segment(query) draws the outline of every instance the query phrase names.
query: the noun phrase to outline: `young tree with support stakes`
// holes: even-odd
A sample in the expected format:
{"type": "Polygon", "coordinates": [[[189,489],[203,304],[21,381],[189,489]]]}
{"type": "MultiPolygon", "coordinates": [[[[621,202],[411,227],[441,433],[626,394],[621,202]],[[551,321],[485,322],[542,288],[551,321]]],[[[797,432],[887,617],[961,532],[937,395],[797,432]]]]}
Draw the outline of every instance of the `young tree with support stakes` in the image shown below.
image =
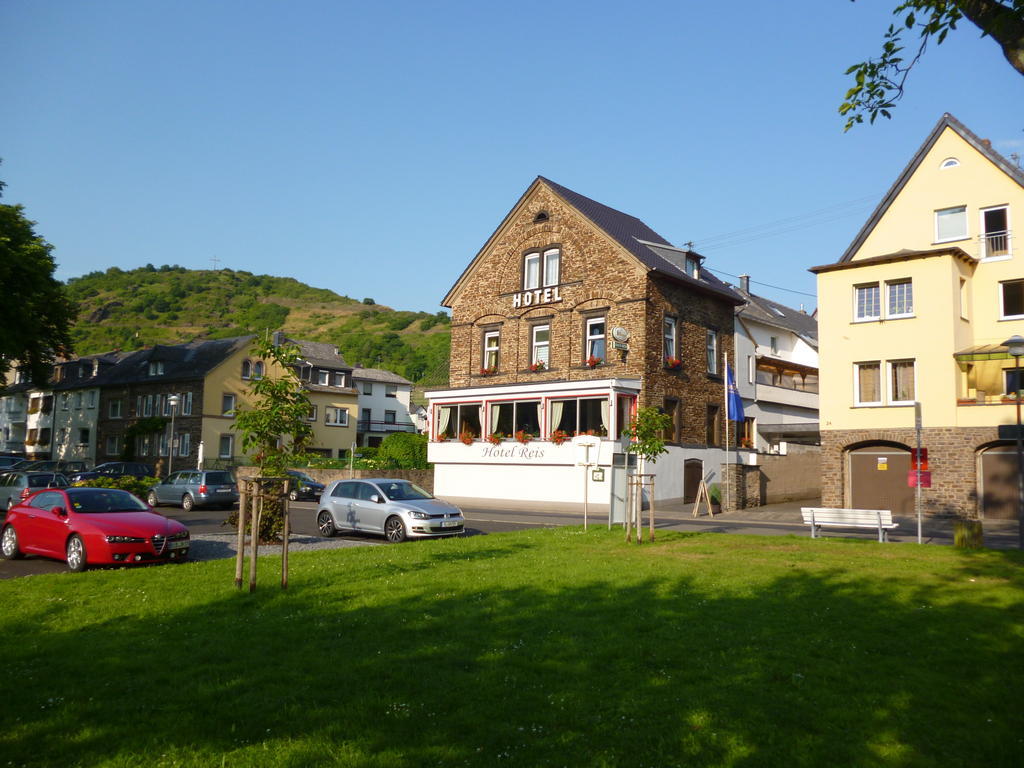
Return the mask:
{"type": "Polygon", "coordinates": [[[293,369],[299,358],[299,349],[291,344],[275,344],[270,333],[266,332],[253,346],[250,354],[269,363],[266,376],[252,382],[249,387],[253,404],[248,408],[239,408],[235,415],[235,427],[240,434],[243,451],[251,455],[259,470],[259,477],[243,481],[238,516],[238,549],[236,565],[236,587],[241,587],[247,507],[252,508],[251,529],[250,592],[255,589],[257,556],[259,540],[282,538],[282,587],[287,587],[288,512],[285,499],[288,466],[305,458],[304,450],[313,432],[308,419],[311,403],[293,369]]]}
{"type": "MultiPolygon", "coordinates": [[[[646,466],[647,461],[656,462],[657,457],[667,452],[665,447],[664,432],[672,426],[672,418],[654,407],[638,409],[635,419],[631,421],[628,432],[631,441],[627,451],[639,457],[638,477],[639,481],[628,505],[626,525],[626,542],[631,541],[632,525],[635,519],[637,531],[637,544],[642,542],[641,520],[642,516],[642,499],[646,466]]],[[[650,540],[654,541],[654,480],[652,475],[650,479],[649,532],[650,540]]]]}

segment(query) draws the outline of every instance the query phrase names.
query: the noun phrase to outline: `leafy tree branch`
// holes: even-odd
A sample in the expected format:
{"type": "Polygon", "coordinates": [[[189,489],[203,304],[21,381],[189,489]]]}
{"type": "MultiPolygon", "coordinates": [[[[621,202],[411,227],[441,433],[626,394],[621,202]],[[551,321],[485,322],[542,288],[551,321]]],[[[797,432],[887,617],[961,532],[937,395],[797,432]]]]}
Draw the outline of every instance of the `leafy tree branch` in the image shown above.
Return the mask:
{"type": "Polygon", "coordinates": [[[881,55],[853,65],[845,73],[853,76],[854,84],[847,92],[838,112],[846,118],[844,131],[863,121],[866,116],[872,124],[880,115],[891,120],[891,111],[904,94],[907,80],[911,71],[925,53],[930,41],[941,44],[962,19],[967,19],[981,31],[983,37],[991,37],[1001,48],[1008,62],[1019,73],[1024,75],[1024,0],[906,0],[895,7],[892,14],[901,20],[889,26],[884,36],[881,55]],[[917,31],[917,43],[907,48],[902,37],[912,31],[917,31]]]}

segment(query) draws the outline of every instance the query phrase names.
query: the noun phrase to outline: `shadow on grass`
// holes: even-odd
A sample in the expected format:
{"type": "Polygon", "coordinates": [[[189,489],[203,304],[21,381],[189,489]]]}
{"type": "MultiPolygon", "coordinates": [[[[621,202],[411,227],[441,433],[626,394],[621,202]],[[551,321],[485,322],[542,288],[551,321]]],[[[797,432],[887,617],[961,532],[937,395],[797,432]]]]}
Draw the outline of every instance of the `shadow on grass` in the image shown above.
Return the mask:
{"type": "MultiPolygon", "coordinates": [[[[639,569],[648,563],[642,550],[579,547],[561,568],[587,574],[568,586],[547,584],[545,572],[504,582],[494,570],[531,554],[532,544],[494,537],[484,545],[415,552],[408,564],[386,563],[386,550],[361,555],[343,587],[334,588],[330,560],[312,560],[285,595],[271,589],[252,595],[225,592],[205,604],[144,617],[123,616],[66,632],[48,631],[4,650],[0,744],[3,762],[37,764],[167,762],[250,765],[304,766],[322,763],[365,765],[807,766],[1022,765],[1022,607],[1020,598],[990,605],[950,595],[938,586],[900,586],[838,567],[805,570],[799,562],[778,576],[716,585],[714,576],[666,568],[664,576],[632,575],[608,561],[639,569]],[[423,587],[416,580],[435,567],[442,572],[423,587]],[[449,591],[446,576],[464,583],[449,591]]],[[[993,558],[965,556],[947,579],[1008,578],[993,558]]],[[[662,537],[651,552],[700,540],[701,533],[662,537]]],[[[1006,561],[1016,588],[1021,586],[1020,558],[1006,561]]]]}

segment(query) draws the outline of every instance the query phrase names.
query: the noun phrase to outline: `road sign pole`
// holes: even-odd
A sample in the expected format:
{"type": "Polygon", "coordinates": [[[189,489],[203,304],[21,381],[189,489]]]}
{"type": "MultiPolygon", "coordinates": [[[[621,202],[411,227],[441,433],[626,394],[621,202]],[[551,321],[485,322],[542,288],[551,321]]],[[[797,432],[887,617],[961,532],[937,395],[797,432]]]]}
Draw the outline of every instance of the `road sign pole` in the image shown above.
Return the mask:
{"type": "Polygon", "coordinates": [[[916,459],[915,463],[916,471],[915,494],[915,507],[917,519],[917,540],[920,545],[922,542],[922,510],[921,487],[922,444],[922,410],[920,401],[914,402],[915,414],[916,452],[916,459]]]}

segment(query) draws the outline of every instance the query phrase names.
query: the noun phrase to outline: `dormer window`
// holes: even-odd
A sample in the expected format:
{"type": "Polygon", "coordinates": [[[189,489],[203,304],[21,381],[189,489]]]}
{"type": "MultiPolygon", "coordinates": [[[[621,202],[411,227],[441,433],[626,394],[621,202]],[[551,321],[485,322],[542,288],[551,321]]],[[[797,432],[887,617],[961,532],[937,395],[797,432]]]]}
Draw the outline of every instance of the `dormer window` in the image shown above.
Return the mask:
{"type": "Polygon", "coordinates": [[[317,381],[318,385],[329,386],[329,372],[325,370],[317,370],[317,381]]]}
{"type": "Polygon", "coordinates": [[[148,374],[150,376],[164,375],[164,361],[152,361],[149,363],[148,374]]]}
{"type": "Polygon", "coordinates": [[[560,280],[560,250],[556,248],[551,248],[541,252],[534,252],[524,255],[523,278],[523,290],[531,290],[558,285],[560,280]]]}
{"type": "Polygon", "coordinates": [[[345,378],[345,372],[334,372],[332,376],[332,382],[333,386],[338,387],[346,387],[345,378]]]}
{"type": "Polygon", "coordinates": [[[687,256],[685,260],[685,270],[687,275],[694,279],[699,279],[700,269],[700,264],[699,260],[693,257],[687,256]]]}

